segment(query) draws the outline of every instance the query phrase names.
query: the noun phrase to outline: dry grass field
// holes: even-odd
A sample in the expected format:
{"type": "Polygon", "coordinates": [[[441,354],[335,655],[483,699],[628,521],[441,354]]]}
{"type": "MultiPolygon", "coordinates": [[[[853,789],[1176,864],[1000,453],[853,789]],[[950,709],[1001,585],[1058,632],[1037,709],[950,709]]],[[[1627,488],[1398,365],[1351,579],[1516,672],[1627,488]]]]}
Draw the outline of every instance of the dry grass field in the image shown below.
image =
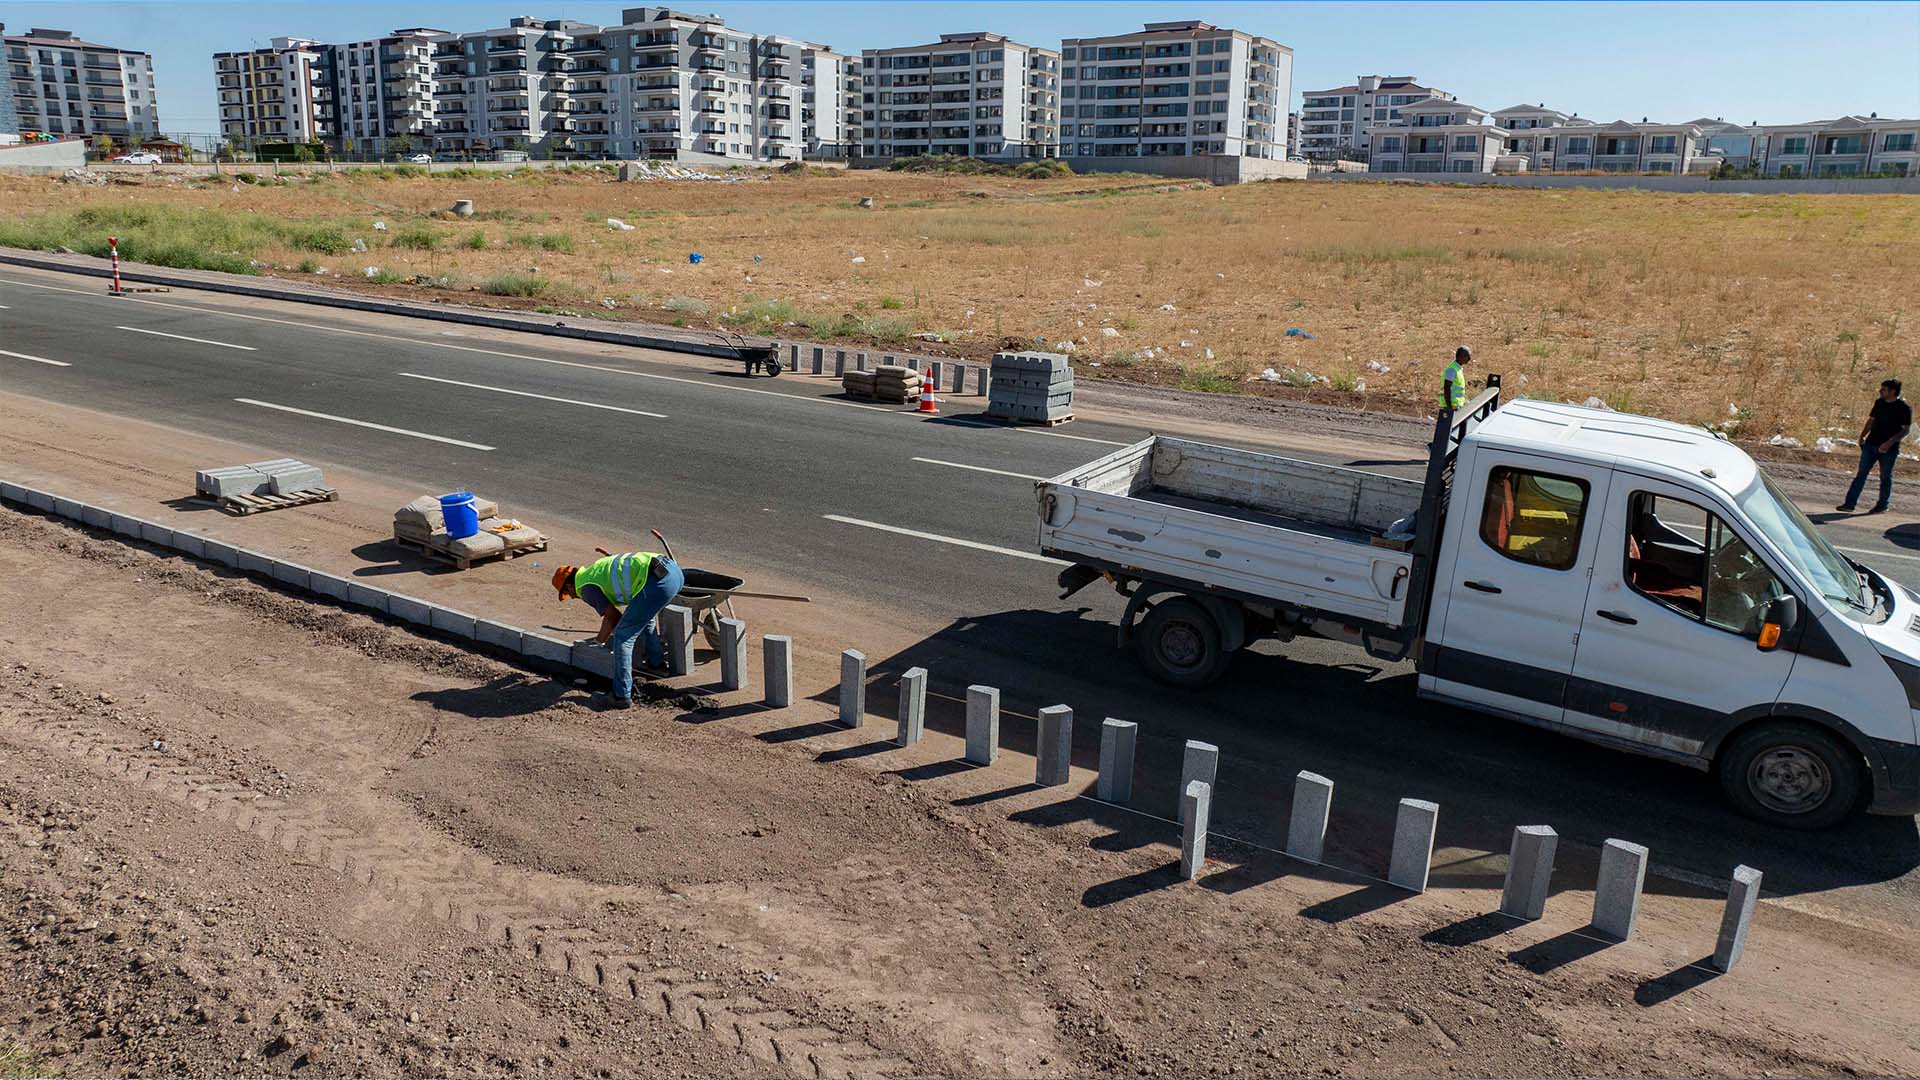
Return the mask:
{"type": "Polygon", "coordinates": [[[1920,377],[1920,199],[1903,196],[1684,195],[1302,182],[1214,188],[1141,177],[1008,178],[821,171],[743,174],[741,182],[616,181],[603,171],[438,176],[345,174],[237,185],[231,180],[98,185],[0,178],[0,244],[99,251],[114,231],[131,259],[339,281],[348,285],[570,312],[983,356],[1007,340],[1071,342],[1081,372],[1213,391],[1300,394],[1400,410],[1425,408],[1455,344],[1473,346],[1476,374],[1497,371],[1530,395],[1581,400],[1739,429],[1743,437],[1852,435],[1880,377],[1920,377]],[[474,198],[481,213],[463,221],[446,211],[457,197],[474,198]]]}

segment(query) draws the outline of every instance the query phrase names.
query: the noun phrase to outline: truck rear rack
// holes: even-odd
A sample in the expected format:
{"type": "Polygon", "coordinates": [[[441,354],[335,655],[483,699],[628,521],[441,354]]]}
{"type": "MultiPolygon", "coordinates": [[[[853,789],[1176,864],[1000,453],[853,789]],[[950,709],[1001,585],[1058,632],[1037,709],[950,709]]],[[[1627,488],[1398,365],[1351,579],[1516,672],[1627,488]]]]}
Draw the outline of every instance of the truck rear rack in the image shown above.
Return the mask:
{"type": "Polygon", "coordinates": [[[1411,586],[1405,624],[1413,628],[1416,637],[1422,636],[1430,606],[1434,584],[1434,559],[1448,512],[1458,450],[1468,434],[1500,407],[1501,375],[1490,372],[1483,390],[1459,409],[1442,408],[1436,417],[1412,547],[1411,586]]]}

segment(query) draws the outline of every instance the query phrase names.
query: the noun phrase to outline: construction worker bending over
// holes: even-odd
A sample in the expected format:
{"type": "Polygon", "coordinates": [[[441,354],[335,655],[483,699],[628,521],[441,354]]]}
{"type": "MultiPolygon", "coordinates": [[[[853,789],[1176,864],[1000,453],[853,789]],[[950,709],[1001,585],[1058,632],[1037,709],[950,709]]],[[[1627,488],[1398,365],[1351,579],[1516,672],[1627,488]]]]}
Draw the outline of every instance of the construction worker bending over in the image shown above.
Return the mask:
{"type": "Polygon", "coordinates": [[[1445,369],[1441,407],[1445,409],[1460,409],[1465,405],[1467,398],[1464,368],[1471,360],[1471,353],[1469,348],[1463,345],[1457,348],[1453,362],[1445,369]]]}
{"type": "Polygon", "coordinates": [[[562,601],[573,596],[593,607],[602,617],[595,643],[610,644],[614,662],[611,695],[601,706],[609,709],[631,708],[634,645],[636,637],[644,641],[644,664],[657,673],[665,670],[664,646],[655,626],[657,615],[677,596],[684,584],[682,569],[668,556],[643,551],[607,556],[585,567],[560,566],[551,580],[562,601]]]}

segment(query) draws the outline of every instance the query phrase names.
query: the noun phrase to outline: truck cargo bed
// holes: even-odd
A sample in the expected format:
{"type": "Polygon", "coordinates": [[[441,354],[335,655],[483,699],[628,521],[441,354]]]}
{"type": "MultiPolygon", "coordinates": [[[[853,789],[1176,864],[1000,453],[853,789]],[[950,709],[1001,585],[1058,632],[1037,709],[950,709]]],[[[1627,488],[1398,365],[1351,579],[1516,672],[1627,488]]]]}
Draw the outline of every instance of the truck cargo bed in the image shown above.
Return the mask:
{"type": "Polygon", "coordinates": [[[1405,615],[1413,558],[1408,552],[1372,542],[1419,508],[1423,486],[1414,481],[1226,447],[1156,436],[1038,485],[1041,518],[1039,546],[1048,555],[1276,606],[1289,606],[1397,628],[1405,615]]]}

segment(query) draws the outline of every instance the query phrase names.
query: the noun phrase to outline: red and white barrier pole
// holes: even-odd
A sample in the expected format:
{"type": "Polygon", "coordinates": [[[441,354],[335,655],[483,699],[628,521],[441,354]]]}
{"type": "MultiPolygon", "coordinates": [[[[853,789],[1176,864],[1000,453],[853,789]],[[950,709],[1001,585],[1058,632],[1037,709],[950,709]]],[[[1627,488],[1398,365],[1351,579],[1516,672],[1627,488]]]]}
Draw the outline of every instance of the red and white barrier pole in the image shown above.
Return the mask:
{"type": "Polygon", "coordinates": [[[117,238],[110,236],[109,241],[112,270],[112,281],[110,295],[122,295],[122,286],[120,272],[120,264],[117,246],[117,238]]]}

